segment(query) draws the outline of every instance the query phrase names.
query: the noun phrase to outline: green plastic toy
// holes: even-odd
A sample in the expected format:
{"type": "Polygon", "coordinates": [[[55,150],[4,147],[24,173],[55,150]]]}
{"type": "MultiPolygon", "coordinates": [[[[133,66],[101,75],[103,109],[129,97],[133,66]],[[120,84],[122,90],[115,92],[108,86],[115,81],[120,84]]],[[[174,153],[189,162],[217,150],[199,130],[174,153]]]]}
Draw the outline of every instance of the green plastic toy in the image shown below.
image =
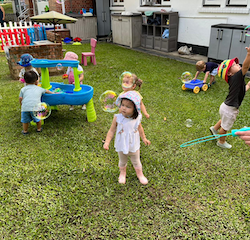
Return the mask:
{"type": "Polygon", "coordinates": [[[200,143],[205,142],[212,140],[214,140],[220,138],[224,136],[231,136],[235,137],[239,136],[235,134],[236,132],[245,131],[250,131],[250,127],[244,127],[246,128],[237,129],[233,129],[231,132],[231,133],[221,135],[217,134],[218,135],[212,135],[204,137],[189,141],[190,142],[183,143],[183,144],[179,146],[181,147],[185,147],[200,143]]]}

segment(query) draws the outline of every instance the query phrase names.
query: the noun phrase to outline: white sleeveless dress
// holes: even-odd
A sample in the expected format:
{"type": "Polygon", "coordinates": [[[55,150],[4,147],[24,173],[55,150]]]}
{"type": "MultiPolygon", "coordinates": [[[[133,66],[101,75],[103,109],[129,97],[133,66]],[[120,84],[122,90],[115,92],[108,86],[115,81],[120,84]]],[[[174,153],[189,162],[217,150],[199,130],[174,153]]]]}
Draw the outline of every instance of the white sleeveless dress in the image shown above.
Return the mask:
{"type": "Polygon", "coordinates": [[[123,152],[123,154],[127,154],[130,152],[136,152],[140,147],[140,137],[138,129],[139,124],[141,123],[142,116],[140,113],[136,119],[128,118],[124,117],[121,113],[119,114],[114,114],[117,118],[117,127],[115,141],[115,148],[117,152],[123,152]]]}

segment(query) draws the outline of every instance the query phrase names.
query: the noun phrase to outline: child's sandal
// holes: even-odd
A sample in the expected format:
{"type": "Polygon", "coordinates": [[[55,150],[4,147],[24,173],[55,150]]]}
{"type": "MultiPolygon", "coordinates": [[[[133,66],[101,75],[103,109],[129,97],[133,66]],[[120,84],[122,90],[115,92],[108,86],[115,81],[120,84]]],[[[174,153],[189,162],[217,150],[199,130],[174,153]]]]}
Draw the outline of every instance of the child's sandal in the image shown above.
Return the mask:
{"type": "Polygon", "coordinates": [[[36,132],[38,133],[42,132],[43,129],[41,128],[39,131],[37,128],[36,132]]]}
{"type": "Polygon", "coordinates": [[[30,132],[26,132],[22,131],[23,136],[24,135],[28,135],[29,133],[30,132]]]}

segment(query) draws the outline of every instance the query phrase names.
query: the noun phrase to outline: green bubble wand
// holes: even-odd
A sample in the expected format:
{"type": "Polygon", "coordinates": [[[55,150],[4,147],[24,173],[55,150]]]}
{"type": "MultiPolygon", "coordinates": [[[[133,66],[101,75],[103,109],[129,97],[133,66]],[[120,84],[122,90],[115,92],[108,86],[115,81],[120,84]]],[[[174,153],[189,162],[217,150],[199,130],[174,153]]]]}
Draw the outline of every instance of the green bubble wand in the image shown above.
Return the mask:
{"type": "Polygon", "coordinates": [[[245,131],[250,131],[250,127],[243,127],[245,128],[238,129],[234,129],[230,132],[232,133],[225,134],[219,135],[221,134],[212,135],[200,138],[186,142],[179,146],[181,147],[185,147],[200,143],[205,142],[212,140],[214,140],[220,138],[224,136],[231,136],[235,137],[239,136],[235,134],[236,132],[245,131]]]}

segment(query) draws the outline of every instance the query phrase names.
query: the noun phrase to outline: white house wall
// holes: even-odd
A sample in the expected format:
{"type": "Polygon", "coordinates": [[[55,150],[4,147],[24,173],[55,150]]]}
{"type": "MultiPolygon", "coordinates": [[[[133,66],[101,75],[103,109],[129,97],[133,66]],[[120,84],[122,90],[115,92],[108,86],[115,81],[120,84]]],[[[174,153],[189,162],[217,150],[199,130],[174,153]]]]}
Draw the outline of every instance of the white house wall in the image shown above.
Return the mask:
{"type": "Polygon", "coordinates": [[[249,12],[250,4],[250,0],[247,0],[247,7],[226,7],[227,0],[223,0],[215,1],[221,3],[221,7],[202,7],[203,0],[171,0],[167,3],[172,7],[160,7],[140,6],[140,0],[124,0],[123,6],[112,6],[112,0],[110,6],[111,14],[114,13],[126,11],[135,13],[147,11],[159,11],[164,8],[167,11],[175,11],[179,13],[179,19],[178,42],[180,42],[195,45],[208,47],[209,44],[211,25],[222,23],[246,25],[250,25],[250,17],[249,12]]]}

